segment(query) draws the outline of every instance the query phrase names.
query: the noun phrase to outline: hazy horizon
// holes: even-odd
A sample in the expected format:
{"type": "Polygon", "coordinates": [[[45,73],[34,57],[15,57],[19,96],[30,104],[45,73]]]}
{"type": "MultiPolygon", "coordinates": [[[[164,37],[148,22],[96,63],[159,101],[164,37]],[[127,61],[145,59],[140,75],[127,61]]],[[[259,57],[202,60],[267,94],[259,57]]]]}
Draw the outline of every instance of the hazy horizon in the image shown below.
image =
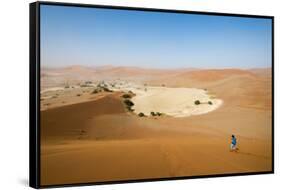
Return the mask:
{"type": "Polygon", "coordinates": [[[74,67],[78,67],[91,68],[95,69],[96,68],[103,68],[101,67],[107,68],[105,67],[111,68],[109,67],[116,68],[130,68],[141,69],[160,70],[178,70],[182,69],[191,70],[215,70],[234,69],[248,70],[257,69],[272,69],[272,67],[271,66],[265,67],[261,67],[243,68],[234,67],[222,68],[212,68],[194,67],[181,67],[175,68],[177,67],[171,68],[165,68],[151,67],[135,66],[117,65],[80,65],[76,64],[78,65],[57,65],[51,66],[41,65],[41,69],[62,69],[74,67]]]}
{"type": "Polygon", "coordinates": [[[241,68],[241,69],[264,68],[271,68],[271,37],[271,20],[263,18],[250,18],[202,15],[170,13],[151,12],[137,11],[71,7],[63,6],[41,5],[41,66],[49,68],[54,67],[65,67],[77,65],[91,67],[113,66],[120,67],[136,67],[158,69],[179,69],[183,68],[214,69],[241,68]]]}

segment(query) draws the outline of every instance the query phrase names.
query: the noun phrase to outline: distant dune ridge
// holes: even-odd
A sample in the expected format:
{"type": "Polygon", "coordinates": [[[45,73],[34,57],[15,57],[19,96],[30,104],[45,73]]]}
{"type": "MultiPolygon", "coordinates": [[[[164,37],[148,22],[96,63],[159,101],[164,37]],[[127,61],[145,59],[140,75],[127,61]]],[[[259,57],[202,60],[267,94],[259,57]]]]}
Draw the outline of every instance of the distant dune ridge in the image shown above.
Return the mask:
{"type": "Polygon", "coordinates": [[[184,176],[267,171],[272,169],[272,152],[271,148],[272,136],[272,99],[271,68],[257,69],[153,69],[129,67],[91,67],[74,66],[63,68],[42,68],[41,74],[41,185],[51,185],[65,183],[84,183],[88,182],[184,176]],[[235,153],[229,151],[231,134],[236,134],[238,141],[239,152],[235,153]],[[124,102],[126,99],[134,103],[130,111],[124,102]],[[156,115],[151,116],[151,111],[167,113],[160,116],[156,115]],[[196,99],[200,99],[200,105],[194,105],[196,99]],[[142,112],[147,116],[139,117],[138,112],[142,112]],[[199,111],[208,110],[203,114],[199,111]],[[198,109],[201,105],[205,109],[198,109]]]}

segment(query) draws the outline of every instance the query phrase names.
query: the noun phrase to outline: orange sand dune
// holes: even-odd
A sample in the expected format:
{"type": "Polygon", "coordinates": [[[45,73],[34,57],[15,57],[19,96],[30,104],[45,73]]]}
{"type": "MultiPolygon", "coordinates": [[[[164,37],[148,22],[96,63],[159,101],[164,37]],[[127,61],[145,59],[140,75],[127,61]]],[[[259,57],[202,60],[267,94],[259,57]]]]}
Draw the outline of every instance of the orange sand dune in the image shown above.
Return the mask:
{"type": "Polygon", "coordinates": [[[189,136],[187,137],[178,137],[176,140],[167,138],[153,139],[122,140],[69,142],[68,144],[49,147],[43,145],[43,150],[41,170],[42,177],[41,182],[43,184],[77,183],[86,182],[105,181],[154,178],[200,175],[262,171],[267,171],[271,170],[271,162],[270,152],[264,148],[263,141],[242,139],[240,142],[244,144],[239,153],[228,152],[228,139],[208,136],[204,138],[196,136],[189,136]]]}
{"type": "Polygon", "coordinates": [[[226,104],[238,105],[248,107],[254,107],[262,109],[271,109],[271,75],[268,75],[269,69],[258,69],[259,74],[247,70],[231,69],[225,69],[221,70],[199,70],[187,72],[178,75],[170,78],[169,77],[164,80],[153,80],[149,83],[158,85],[162,84],[166,84],[166,86],[180,87],[201,88],[206,89],[214,94],[218,97],[222,98],[226,104]],[[264,71],[264,74],[261,72],[264,71]]]}
{"type": "Polygon", "coordinates": [[[176,74],[165,80],[154,80],[148,82],[160,85],[165,82],[166,86],[198,87],[205,88],[213,95],[223,100],[224,104],[218,109],[207,114],[180,118],[175,118],[166,116],[156,117],[139,117],[125,110],[120,93],[116,92],[106,94],[100,98],[70,105],[61,106],[41,111],[41,185],[48,185],[134,179],[161,178],[165,177],[184,176],[265,171],[272,171],[271,129],[272,125],[271,100],[271,80],[267,78],[249,71],[228,70],[225,75],[221,70],[217,76],[213,76],[206,81],[201,80],[205,71],[203,70],[193,78],[186,74],[186,76],[176,74]],[[231,134],[235,134],[238,139],[239,152],[229,152],[230,139],[231,134]]]}
{"type": "Polygon", "coordinates": [[[190,79],[195,80],[207,82],[205,81],[214,81],[223,79],[227,77],[236,76],[254,76],[255,75],[248,71],[237,69],[222,69],[224,70],[216,69],[212,69],[210,70],[205,70],[193,71],[186,73],[190,79]]]}

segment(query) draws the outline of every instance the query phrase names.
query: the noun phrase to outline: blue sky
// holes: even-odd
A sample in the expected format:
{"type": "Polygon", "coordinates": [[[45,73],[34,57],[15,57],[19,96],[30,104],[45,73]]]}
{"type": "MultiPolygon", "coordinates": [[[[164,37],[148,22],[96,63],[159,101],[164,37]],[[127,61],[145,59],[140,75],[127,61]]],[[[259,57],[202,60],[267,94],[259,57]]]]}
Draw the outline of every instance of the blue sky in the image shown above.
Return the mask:
{"type": "Polygon", "coordinates": [[[253,68],[271,67],[271,19],[216,16],[187,14],[152,12],[125,10],[120,10],[71,7],[63,6],[41,5],[41,65],[47,67],[58,67],[74,65],[97,66],[109,65],[118,66],[133,66],[151,68],[253,68]]]}

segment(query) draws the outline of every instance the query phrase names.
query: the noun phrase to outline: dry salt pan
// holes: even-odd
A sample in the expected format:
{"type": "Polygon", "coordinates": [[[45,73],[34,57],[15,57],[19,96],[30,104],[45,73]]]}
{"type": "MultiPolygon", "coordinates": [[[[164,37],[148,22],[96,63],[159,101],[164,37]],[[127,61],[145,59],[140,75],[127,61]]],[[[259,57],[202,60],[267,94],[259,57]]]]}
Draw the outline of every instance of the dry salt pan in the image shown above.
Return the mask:
{"type": "Polygon", "coordinates": [[[220,107],[223,103],[223,101],[219,99],[215,99],[209,96],[206,90],[193,88],[178,88],[156,87],[145,87],[145,89],[129,89],[137,95],[132,98],[134,104],[133,108],[135,113],[139,113],[141,112],[148,116],[152,112],[158,112],[163,113],[170,116],[177,117],[188,117],[186,116],[205,114],[209,112],[213,111],[220,107]],[[200,101],[200,104],[195,104],[196,99],[200,101]]]}

